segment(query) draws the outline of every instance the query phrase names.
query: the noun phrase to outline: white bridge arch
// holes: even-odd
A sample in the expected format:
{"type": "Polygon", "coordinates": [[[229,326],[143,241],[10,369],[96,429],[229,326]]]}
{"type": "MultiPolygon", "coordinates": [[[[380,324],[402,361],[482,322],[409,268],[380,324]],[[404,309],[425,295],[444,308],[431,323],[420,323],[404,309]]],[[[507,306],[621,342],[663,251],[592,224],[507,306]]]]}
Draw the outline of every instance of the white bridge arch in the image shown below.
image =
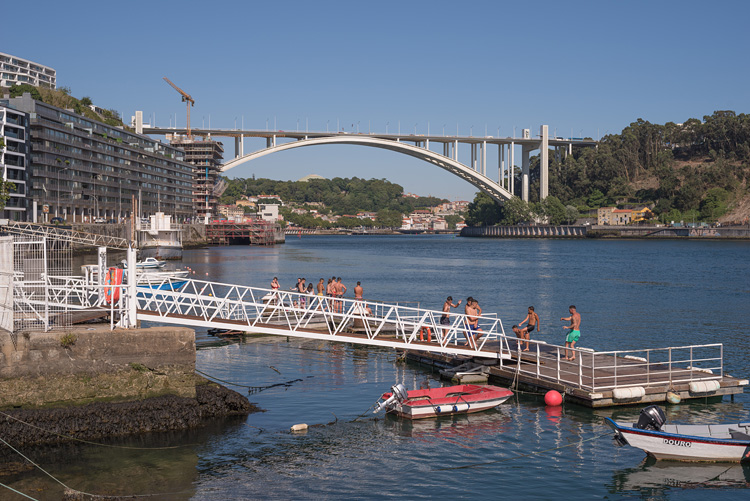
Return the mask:
{"type": "Polygon", "coordinates": [[[340,144],[357,145],[385,149],[408,155],[435,165],[462,178],[500,202],[511,199],[514,195],[502,186],[485,175],[449,157],[432,151],[427,148],[407,144],[403,142],[369,136],[355,135],[338,135],[336,136],[320,137],[304,139],[276,145],[245,155],[236,158],[223,164],[221,170],[225,172],[230,169],[266,155],[295,148],[320,145],[340,144]]]}

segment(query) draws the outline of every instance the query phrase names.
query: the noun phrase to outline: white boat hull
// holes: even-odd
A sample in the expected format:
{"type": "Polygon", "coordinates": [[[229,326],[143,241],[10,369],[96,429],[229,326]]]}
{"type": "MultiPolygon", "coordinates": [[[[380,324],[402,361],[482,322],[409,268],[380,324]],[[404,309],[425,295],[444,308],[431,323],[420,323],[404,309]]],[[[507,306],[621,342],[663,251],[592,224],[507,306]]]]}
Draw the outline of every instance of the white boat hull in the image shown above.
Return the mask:
{"type": "Polygon", "coordinates": [[[479,402],[470,403],[458,402],[452,405],[439,405],[435,406],[429,405],[420,406],[396,404],[387,408],[385,412],[396,414],[402,417],[413,419],[419,419],[458,414],[463,414],[479,412],[494,408],[500,405],[509,399],[511,395],[505,397],[479,402]]]}
{"type": "Polygon", "coordinates": [[[698,436],[639,429],[624,423],[617,423],[609,419],[608,423],[627,444],[643,450],[649,455],[657,459],[685,461],[730,462],[750,461],[750,440],[740,440],[729,438],[720,438],[708,436],[698,436]]]}

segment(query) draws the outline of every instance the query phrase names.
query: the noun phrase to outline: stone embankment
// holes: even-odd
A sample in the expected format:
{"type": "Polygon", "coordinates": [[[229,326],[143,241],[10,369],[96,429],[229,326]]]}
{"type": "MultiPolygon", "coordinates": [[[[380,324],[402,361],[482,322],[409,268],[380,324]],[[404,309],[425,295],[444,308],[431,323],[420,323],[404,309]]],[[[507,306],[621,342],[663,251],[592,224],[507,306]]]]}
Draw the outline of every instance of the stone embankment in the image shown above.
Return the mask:
{"type": "MultiPolygon", "coordinates": [[[[71,226],[73,230],[127,239],[130,235],[130,225],[126,223],[120,224],[92,224],[76,223],[71,226]]],[[[178,225],[182,230],[181,236],[184,248],[188,248],[201,247],[207,245],[205,225],[196,223],[194,224],[186,224],[178,225]]],[[[83,250],[82,248],[74,247],[74,250],[83,250]]]]}
{"type": "Polygon", "coordinates": [[[506,238],[626,238],[649,239],[750,239],[750,228],[746,227],[677,227],[655,226],[601,226],[597,225],[583,226],[570,226],[531,225],[527,226],[498,226],[466,227],[461,230],[460,237],[506,238]]]}
{"type": "Polygon", "coordinates": [[[171,327],[110,331],[105,325],[59,331],[16,334],[0,331],[0,418],[3,422],[3,438],[19,445],[61,443],[75,439],[94,440],[147,432],[180,430],[199,426],[208,419],[232,415],[244,416],[257,409],[242,395],[195,375],[195,333],[189,328],[171,327]]]}

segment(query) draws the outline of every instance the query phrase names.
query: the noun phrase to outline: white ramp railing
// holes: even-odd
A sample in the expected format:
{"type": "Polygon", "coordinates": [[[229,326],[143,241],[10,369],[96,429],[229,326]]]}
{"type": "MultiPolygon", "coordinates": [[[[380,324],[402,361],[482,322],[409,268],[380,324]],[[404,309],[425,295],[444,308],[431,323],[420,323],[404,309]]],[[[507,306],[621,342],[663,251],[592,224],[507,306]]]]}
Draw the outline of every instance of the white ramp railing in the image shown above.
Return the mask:
{"type": "Polygon", "coordinates": [[[507,342],[500,319],[492,317],[476,317],[477,327],[469,329],[467,315],[451,313],[448,324],[439,323],[443,312],[392,304],[340,298],[334,298],[190,279],[165,279],[160,283],[151,283],[152,289],[138,288],[137,305],[139,319],[166,323],[338,341],[406,349],[505,358],[510,356],[507,342]]]}

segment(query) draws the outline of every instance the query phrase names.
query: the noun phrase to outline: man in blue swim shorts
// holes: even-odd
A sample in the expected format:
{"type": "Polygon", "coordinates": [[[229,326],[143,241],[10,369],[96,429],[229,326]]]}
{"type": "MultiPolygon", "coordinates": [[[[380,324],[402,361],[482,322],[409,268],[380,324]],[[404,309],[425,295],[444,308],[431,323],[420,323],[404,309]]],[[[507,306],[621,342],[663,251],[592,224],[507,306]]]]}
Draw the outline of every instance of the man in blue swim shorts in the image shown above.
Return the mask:
{"type": "Polygon", "coordinates": [[[575,305],[570,305],[569,310],[571,316],[561,318],[561,321],[569,321],[571,322],[569,326],[563,326],[564,329],[571,329],[567,336],[565,346],[566,347],[564,360],[575,360],[575,351],[572,349],[575,348],[575,343],[580,339],[580,330],[581,316],[577,313],[575,305]],[[567,348],[571,348],[570,353],[567,348]],[[572,357],[568,354],[572,354],[572,357]]]}

